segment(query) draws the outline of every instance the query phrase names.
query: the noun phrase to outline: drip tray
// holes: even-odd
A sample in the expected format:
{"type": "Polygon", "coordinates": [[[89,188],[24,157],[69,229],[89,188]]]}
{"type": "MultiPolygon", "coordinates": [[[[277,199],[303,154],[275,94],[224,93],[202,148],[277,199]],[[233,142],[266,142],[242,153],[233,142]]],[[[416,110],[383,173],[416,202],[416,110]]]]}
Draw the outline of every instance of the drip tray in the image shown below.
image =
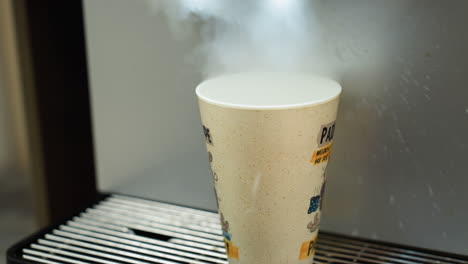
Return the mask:
{"type": "MultiPolygon", "coordinates": [[[[144,264],[151,263],[173,264],[178,263],[227,263],[219,218],[217,214],[209,212],[132,197],[114,194],[105,197],[94,205],[66,222],[37,234],[11,248],[8,254],[8,264],[25,263],[73,263],[77,264],[90,263],[101,263],[105,264],[124,263],[144,264]]],[[[437,263],[468,263],[468,257],[455,255],[348,237],[320,231],[316,252],[315,263],[437,263]]]]}

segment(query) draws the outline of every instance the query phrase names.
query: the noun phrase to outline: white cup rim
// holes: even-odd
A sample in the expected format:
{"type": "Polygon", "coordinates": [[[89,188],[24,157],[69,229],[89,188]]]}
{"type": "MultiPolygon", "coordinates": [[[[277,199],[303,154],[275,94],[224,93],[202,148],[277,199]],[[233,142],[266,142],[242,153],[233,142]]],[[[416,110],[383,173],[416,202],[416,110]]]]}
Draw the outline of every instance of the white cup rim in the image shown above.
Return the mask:
{"type": "MultiPolygon", "coordinates": [[[[224,75],[205,80],[196,87],[196,93],[199,99],[207,103],[227,108],[254,110],[278,110],[299,108],[303,108],[326,103],[335,99],[341,94],[342,89],[339,83],[331,79],[322,76],[316,75],[298,73],[278,72],[247,72],[245,73],[239,73],[224,75]],[[271,89],[260,85],[256,86],[246,83],[249,79],[256,80],[257,76],[260,76],[260,82],[268,83],[263,86],[273,85],[283,89],[297,89],[284,97],[290,97],[283,99],[276,99],[274,103],[263,103],[241,102],[244,101],[249,101],[248,95],[244,96],[242,101],[240,94],[248,94],[247,89],[256,89],[260,92],[272,91],[271,89]],[[218,89],[223,88],[230,92],[232,97],[239,97],[236,99],[228,99],[221,97],[218,89]],[[237,89],[242,90],[237,93],[233,93],[227,89],[237,89]],[[281,85],[289,85],[289,80],[292,88],[281,88],[281,85]],[[227,88],[229,82],[233,82],[235,87],[227,88]],[[245,88],[246,85],[250,85],[250,88],[245,88]],[[294,85],[301,86],[300,88],[294,87],[294,85]],[[285,78],[289,79],[286,82],[285,78]]],[[[230,97],[228,95],[223,97],[230,97]]]]}

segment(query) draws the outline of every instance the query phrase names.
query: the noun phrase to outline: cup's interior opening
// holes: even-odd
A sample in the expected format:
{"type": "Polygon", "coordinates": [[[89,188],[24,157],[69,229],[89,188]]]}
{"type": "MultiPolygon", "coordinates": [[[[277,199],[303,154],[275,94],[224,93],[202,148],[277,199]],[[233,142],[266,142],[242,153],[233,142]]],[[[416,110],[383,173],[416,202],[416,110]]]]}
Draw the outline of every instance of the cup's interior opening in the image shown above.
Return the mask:
{"type": "Polygon", "coordinates": [[[255,109],[278,109],[302,107],[322,103],[336,98],[341,93],[341,87],[336,81],[323,77],[311,75],[295,73],[241,73],[237,74],[223,75],[203,82],[197,87],[196,92],[200,99],[212,104],[220,105],[225,107],[255,109]]]}

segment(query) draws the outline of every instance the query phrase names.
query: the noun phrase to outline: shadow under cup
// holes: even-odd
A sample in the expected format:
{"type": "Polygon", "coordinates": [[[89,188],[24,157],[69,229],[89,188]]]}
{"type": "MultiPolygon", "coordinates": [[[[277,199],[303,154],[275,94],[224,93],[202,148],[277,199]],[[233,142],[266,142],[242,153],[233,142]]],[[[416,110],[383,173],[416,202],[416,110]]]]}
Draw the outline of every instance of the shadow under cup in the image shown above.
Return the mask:
{"type": "Polygon", "coordinates": [[[341,86],[335,81],[318,76],[292,73],[242,73],[222,76],[204,81],[196,89],[209,159],[221,218],[221,222],[229,263],[271,264],[276,263],[312,263],[320,218],[326,179],[325,171],[331,152],[341,86]]]}

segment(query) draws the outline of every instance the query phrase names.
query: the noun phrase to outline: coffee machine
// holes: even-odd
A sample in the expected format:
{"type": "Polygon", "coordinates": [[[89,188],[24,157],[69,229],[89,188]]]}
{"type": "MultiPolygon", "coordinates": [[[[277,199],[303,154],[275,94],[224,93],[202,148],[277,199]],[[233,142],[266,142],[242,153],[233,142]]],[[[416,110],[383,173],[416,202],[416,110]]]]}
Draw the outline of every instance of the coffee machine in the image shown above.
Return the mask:
{"type": "MultiPolygon", "coordinates": [[[[11,250],[11,263],[25,256],[40,263],[79,263],[64,260],[96,261],[88,257],[124,263],[134,260],[163,263],[199,263],[224,263],[222,244],[206,235],[217,236],[216,204],[193,87],[204,79],[189,57],[202,40],[196,35],[182,41],[171,32],[171,25],[163,15],[154,12],[145,1],[86,1],[73,7],[53,7],[47,12],[31,2],[22,9],[28,16],[27,26],[35,88],[36,116],[41,124],[41,165],[45,214],[44,223],[58,222],[11,250]],[[102,241],[112,241],[112,248],[119,248],[118,243],[124,243],[131,253],[118,255],[120,260],[107,255],[113,253],[102,248],[91,248],[77,244],[68,253],[84,255],[89,259],[47,249],[60,247],[74,240],[103,247],[102,241]],[[171,258],[165,243],[180,242],[178,246],[181,251],[191,247],[201,250],[200,257],[174,254],[179,258],[171,258]],[[191,224],[186,218],[193,219],[191,232],[181,235],[179,229],[191,224]],[[59,135],[54,135],[57,123],[66,127],[59,135]],[[51,252],[63,259],[47,259],[51,252]],[[134,222],[129,212],[140,217],[134,222]],[[99,256],[83,250],[96,250],[99,256]],[[183,240],[188,236],[198,237],[193,240],[183,240]],[[142,254],[142,259],[130,254],[142,254]],[[108,216],[109,222],[99,221],[108,216]],[[172,228],[163,227],[171,222],[172,228]],[[205,249],[192,244],[200,243],[205,249]]],[[[324,246],[318,248],[317,263],[468,263],[467,203],[468,169],[468,92],[463,78],[468,72],[468,33],[464,28],[468,3],[462,0],[445,3],[437,1],[379,1],[361,0],[351,2],[331,1],[317,3],[310,12],[316,15],[337,64],[343,91],[335,136],[336,147],[329,165],[327,196],[322,224],[324,246]]]]}

